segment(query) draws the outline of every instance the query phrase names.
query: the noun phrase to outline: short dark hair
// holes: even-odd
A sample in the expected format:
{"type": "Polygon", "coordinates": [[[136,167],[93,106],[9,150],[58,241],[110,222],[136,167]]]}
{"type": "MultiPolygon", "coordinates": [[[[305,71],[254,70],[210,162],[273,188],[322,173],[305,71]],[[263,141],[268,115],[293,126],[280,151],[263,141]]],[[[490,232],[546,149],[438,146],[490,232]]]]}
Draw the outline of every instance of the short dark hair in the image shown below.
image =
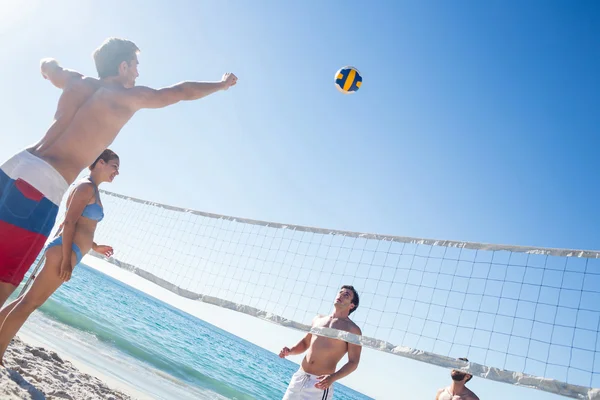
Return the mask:
{"type": "Polygon", "coordinates": [[[97,163],[101,160],[102,160],[107,163],[112,160],[117,159],[119,159],[119,156],[113,151],[109,149],[105,149],[100,155],[92,164],[88,169],[93,170],[97,163]]]}
{"type": "Polygon", "coordinates": [[[140,51],[136,44],[129,40],[111,37],[107,39],[94,51],[93,56],[99,78],[104,78],[114,76],[118,76],[119,72],[119,67],[122,62],[131,62],[136,54],[140,51]]]}
{"type": "Polygon", "coordinates": [[[358,308],[359,304],[359,295],[355,288],[351,285],[344,285],[340,288],[343,289],[347,289],[353,292],[353,297],[351,301],[352,304],[354,304],[354,308],[352,308],[349,312],[349,314],[352,314],[358,308]]]}

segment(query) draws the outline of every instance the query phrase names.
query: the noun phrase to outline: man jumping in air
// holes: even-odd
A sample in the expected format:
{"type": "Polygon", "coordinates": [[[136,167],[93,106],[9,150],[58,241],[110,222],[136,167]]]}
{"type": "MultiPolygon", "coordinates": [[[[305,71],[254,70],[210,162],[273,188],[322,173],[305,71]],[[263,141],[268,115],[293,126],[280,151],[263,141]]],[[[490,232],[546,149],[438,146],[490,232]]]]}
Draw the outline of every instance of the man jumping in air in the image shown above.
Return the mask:
{"type": "MultiPolygon", "coordinates": [[[[362,347],[345,341],[314,335],[309,333],[292,348],[284,347],[278,356],[283,358],[289,355],[297,355],[307,351],[300,368],[292,377],[283,400],[328,400],[333,398],[333,389],[332,384],[353,372],[358,367],[362,347]],[[347,352],[349,361],[336,372],[338,363],[347,352]]],[[[328,316],[316,316],[312,322],[312,327],[325,327],[350,332],[357,335],[362,335],[361,330],[354,322],[349,319],[349,315],[356,310],[359,304],[359,296],[353,286],[345,285],[342,286],[334,303],[334,311],[328,316]]]]}
{"type": "MultiPolygon", "coordinates": [[[[219,82],[182,82],[167,88],[157,89],[134,85],[138,75],[138,47],[131,41],[118,38],[108,38],[93,54],[99,79],[87,77],[75,71],[64,69],[54,59],[44,59],[41,63],[41,72],[44,78],[63,91],[58,101],[54,120],[46,133],[39,142],[15,155],[0,166],[0,308],[21,282],[26,272],[42,249],[55,222],[60,202],[69,186],[85,168],[89,166],[112,143],[123,127],[138,110],[150,108],[162,108],[184,100],[196,100],[221,90],[226,90],[237,83],[237,76],[227,72],[219,82]]],[[[63,243],[64,259],[70,259],[71,243],[63,243]]],[[[75,229],[73,221],[65,220],[62,233],[75,229]]]]}

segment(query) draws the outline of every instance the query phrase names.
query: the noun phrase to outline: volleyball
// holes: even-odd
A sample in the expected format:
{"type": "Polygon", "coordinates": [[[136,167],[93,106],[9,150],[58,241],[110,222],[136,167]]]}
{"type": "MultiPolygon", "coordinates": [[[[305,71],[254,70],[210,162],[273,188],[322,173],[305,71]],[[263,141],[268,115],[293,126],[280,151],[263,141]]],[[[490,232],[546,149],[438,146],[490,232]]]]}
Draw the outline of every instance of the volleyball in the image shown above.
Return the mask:
{"type": "Polygon", "coordinates": [[[334,82],[337,89],[341,92],[345,94],[352,94],[356,92],[361,86],[362,82],[362,77],[359,71],[354,67],[350,66],[346,66],[337,71],[334,82]]]}

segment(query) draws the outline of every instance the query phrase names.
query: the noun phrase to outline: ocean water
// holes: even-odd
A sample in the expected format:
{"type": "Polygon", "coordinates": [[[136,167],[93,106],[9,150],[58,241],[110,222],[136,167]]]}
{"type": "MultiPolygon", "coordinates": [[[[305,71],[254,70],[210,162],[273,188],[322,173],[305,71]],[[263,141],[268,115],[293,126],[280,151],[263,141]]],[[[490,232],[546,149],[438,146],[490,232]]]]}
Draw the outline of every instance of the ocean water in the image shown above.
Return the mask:
{"type": "MultiPolygon", "coordinates": [[[[148,395],[148,398],[185,400],[190,399],[281,399],[292,375],[299,367],[295,364],[152,297],[81,263],[69,283],[65,284],[34,314],[23,328],[24,333],[67,353],[104,374],[148,395]]],[[[340,384],[334,383],[334,399],[362,400],[370,398],[340,384]]]]}

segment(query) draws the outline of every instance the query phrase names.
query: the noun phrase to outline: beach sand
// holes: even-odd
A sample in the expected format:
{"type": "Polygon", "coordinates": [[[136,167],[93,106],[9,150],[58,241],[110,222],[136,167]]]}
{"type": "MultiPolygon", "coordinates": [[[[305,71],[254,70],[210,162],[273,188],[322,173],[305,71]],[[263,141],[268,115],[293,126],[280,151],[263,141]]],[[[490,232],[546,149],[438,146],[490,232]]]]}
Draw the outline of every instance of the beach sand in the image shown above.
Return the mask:
{"type": "Polygon", "coordinates": [[[90,400],[134,400],[130,396],[112,388],[95,376],[82,372],[69,361],[62,358],[55,352],[44,348],[29,345],[16,337],[7,350],[4,361],[6,368],[0,367],[0,399],[7,400],[17,399],[50,400],[68,399],[77,400],[81,399],[90,400]]]}

